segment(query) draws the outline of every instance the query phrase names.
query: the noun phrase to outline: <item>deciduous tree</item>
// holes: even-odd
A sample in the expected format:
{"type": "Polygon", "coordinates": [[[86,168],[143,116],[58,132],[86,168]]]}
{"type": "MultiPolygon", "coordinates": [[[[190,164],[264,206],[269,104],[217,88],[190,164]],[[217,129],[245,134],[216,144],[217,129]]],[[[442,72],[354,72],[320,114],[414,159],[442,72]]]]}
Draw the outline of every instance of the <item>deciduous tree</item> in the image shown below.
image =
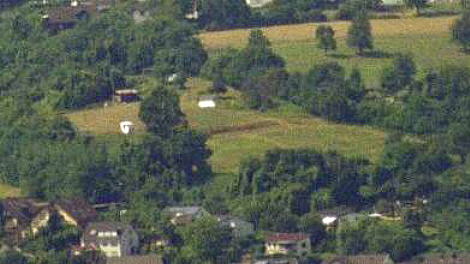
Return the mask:
{"type": "Polygon", "coordinates": [[[363,11],[358,12],[352,21],[352,23],[348,31],[348,35],[347,42],[348,46],[355,48],[357,48],[359,55],[363,55],[364,49],[373,49],[373,39],[371,30],[371,26],[369,20],[368,15],[366,11],[362,10],[363,11]]]}
{"type": "Polygon", "coordinates": [[[470,11],[467,10],[462,16],[462,17],[457,19],[452,26],[452,35],[453,39],[462,45],[463,49],[466,53],[470,51],[470,11]]]}
{"type": "Polygon", "coordinates": [[[331,26],[320,25],[316,30],[315,36],[316,36],[317,43],[317,47],[324,50],[326,54],[329,50],[336,50],[336,41],[334,38],[335,33],[331,26]]]}
{"type": "Polygon", "coordinates": [[[181,110],[179,104],[179,98],[176,93],[163,86],[158,86],[152,93],[152,94],[144,99],[140,107],[139,117],[146,125],[148,130],[157,135],[162,136],[167,136],[173,133],[176,127],[185,123],[184,113],[181,110]]]}

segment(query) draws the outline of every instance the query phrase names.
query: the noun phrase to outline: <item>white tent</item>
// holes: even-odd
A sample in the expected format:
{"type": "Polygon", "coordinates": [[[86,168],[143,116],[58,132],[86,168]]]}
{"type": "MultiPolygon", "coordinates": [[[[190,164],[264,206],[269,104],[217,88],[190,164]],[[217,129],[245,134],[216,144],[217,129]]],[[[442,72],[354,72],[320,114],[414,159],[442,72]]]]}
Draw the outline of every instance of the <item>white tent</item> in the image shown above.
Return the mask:
{"type": "Polygon", "coordinates": [[[336,221],[337,219],[337,217],[333,216],[327,216],[322,218],[322,222],[323,224],[328,226],[329,225],[330,225],[336,221]]]}
{"type": "Polygon", "coordinates": [[[199,108],[215,108],[216,106],[215,100],[215,96],[203,96],[199,98],[199,100],[198,104],[199,108]]]}
{"type": "Polygon", "coordinates": [[[215,102],[212,100],[207,100],[203,101],[199,101],[198,106],[201,108],[215,108],[216,106],[215,102]]]}
{"type": "Polygon", "coordinates": [[[130,121],[124,121],[120,122],[120,128],[122,133],[127,135],[128,134],[132,133],[134,129],[134,124],[130,121]]]}

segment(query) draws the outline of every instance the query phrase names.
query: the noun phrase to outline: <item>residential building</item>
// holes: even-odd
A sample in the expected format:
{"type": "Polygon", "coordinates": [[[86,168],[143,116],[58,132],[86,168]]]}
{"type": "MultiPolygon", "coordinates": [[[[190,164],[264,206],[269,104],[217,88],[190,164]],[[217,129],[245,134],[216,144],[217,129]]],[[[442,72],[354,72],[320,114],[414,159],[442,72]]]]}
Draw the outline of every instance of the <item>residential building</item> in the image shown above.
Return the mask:
{"type": "Polygon", "coordinates": [[[134,255],[136,256],[115,257],[107,258],[107,260],[106,264],[163,264],[164,262],[162,257],[158,255],[134,255]]]}
{"type": "Polygon", "coordinates": [[[233,236],[236,238],[241,238],[254,234],[254,225],[251,223],[243,220],[237,217],[232,216],[228,215],[224,215],[220,216],[216,216],[221,225],[229,227],[232,231],[233,236]]]}
{"type": "Polygon", "coordinates": [[[391,259],[389,255],[381,254],[372,254],[371,255],[367,255],[345,256],[340,256],[334,257],[328,260],[323,261],[322,264],[394,264],[393,260],[391,259]]]}
{"type": "Polygon", "coordinates": [[[183,225],[191,223],[195,220],[210,215],[204,208],[196,206],[192,206],[190,207],[169,207],[165,209],[165,212],[170,218],[171,223],[175,225],[183,225]]]}
{"type": "Polygon", "coordinates": [[[310,238],[308,234],[300,233],[277,233],[267,236],[265,243],[265,255],[286,255],[305,256],[310,252],[311,248],[311,243],[310,238]]]}
{"type": "Polygon", "coordinates": [[[416,257],[412,260],[402,263],[405,264],[466,264],[470,263],[470,253],[451,253],[447,254],[429,254],[423,255],[416,257]]]}
{"type": "Polygon", "coordinates": [[[96,12],[96,5],[91,4],[89,5],[65,6],[55,8],[49,11],[47,15],[43,16],[43,23],[50,31],[55,32],[67,29],[72,28],[80,21],[88,18],[96,12]]]}
{"type": "Polygon", "coordinates": [[[170,240],[160,235],[154,235],[152,236],[146,236],[141,243],[141,248],[146,248],[144,249],[148,252],[154,252],[160,250],[162,250],[169,245],[170,245],[170,240]]]}
{"type": "Polygon", "coordinates": [[[269,258],[267,259],[263,259],[257,260],[254,262],[252,263],[257,264],[298,264],[298,262],[296,258],[269,258]]]}
{"type": "Polygon", "coordinates": [[[137,234],[131,226],[116,222],[94,222],[89,224],[88,224],[82,236],[80,247],[83,249],[87,249],[91,248],[102,251],[107,257],[120,257],[132,255],[138,250],[139,242],[137,234]]]}
{"type": "Polygon", "coordinates": [[[34,199],[24,198],[7,198],[2,201],[4,225],[4,230],[9,239],[10,243],[17,244],[30,235],[35,235],[39,230],[47,225],[51,214],[49,204],[47,203],[40,202],[34,199]]]}
{"type": "Polygon", "coordinates": [[[98,215],[95,209],[85,200],[81,198],[74,198],[72,199],[61,199],[54,202],[54,207],[57,212],[62,218],[64,222],[70,225],[78,227],[82,229],[86,227],[87,224],[97,219],[98,215]]]}

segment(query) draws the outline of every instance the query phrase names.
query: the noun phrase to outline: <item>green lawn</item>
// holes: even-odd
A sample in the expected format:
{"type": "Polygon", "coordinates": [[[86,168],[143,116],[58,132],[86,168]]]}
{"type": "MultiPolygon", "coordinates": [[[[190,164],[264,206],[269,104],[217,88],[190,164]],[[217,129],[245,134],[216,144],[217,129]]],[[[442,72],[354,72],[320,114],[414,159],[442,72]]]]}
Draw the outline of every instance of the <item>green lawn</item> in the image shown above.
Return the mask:
{"type": "MultiPolygon", "coordinates": [[[[207,89],[211,83],[198,79],[193,79],[188,82],[188,89],[181,95],[181,105],[191,126],[211,135],[208,144],[213,153],[210,161],[216,173],[223,174],[232,174],[237,172],[240,161],[249,156],[260,156],[267,150],[275,147],[288,148],[313,147],[320,150],[335,150],[349,157],[360,157],[367,158],[374,162],[378,159],[383,149],[384,133],[379,130],[366,127],[331,123],[321,119],[311,117],[294,106],[287,106],[278,110],[265,113],[245,109],[240,104],[240,95],[234,91],[228,92],[224,99],[220,100],[216,109],[201,109],[197,107],[197,97],[207,89]]],[[[119,134],[118,125],[120,121],[125,119],[137,121],[138,104],[122,104],[111,106],[84,110],[68,114],[68,116],[79,129],[97,135],[99,139],[105,140],[111,143],[112,151],[124,136],[119,134]]],[[[143,134],[145,129],[141,123],[137,122],[137,135],[131,136],[137,140],[143,134]]]]}
{"type": "MultiPolygon", "coordinates": [[[[197,104],[197,97],[206,91],[211,83],[198,79],[193,79],[188,82],[188,89],[181,95],[181,105],[192,127],[210,134],[209,145],[213,152],[210,162],[218,175],[231,175],[237,171],[240,160],[250,156],[260,156],[267,150],[275,147],[288,148],[313,147],[322,150],[335,150],[348,157],[364,157],[376,163],[383,149],[384,135],[382,131],[368,127],[337,124],[309,116],[293,106],[287,106],[282,109],[266,113],[248,110],[241,105],[238,93],[231,91],[219,102],[216,109],[198,109],[197,104]]],[[[308,24],[281,26],[264,28],[265,35],[271,40],[274,50],[286,59],[288,70],[293,71],[307,71],[315,64],[327,61],[337,61],[349,70],[353,67],[359,67],[369,85],[378,83],[382,69],[392,61],[389,55],[398,52],[410,52],[414,55],[420,74],[431,68],[438,68],[449,64],[470,66],[470,56],[460,52],[459,47],[450,41],[449,28],[456,17],[441,17],[437,18],[411,18],[388,20],[373,20],[372,25],[378,57],[358,57],[352,49],[346,47],[345,43],[349,22],[332,22],[338,42],[338,51],[328,55],[316,48],[313,33],[318,24],[308,24]]],[[[123,136],[119,134],[118,123],[123,120],[131,120],[137,124],[136,141],[145,131],[145,127],[138,120],[138,104],[108,106],[107,108],[99,107],[68,114],[68,116],[80,129],[97,135],[101,138],[116,144],[121,141],[123,136]]],[[[221,49],[229,47],[241,48],[246,45],[249,29],[241,29],[228,31],[203,33],[199,36],[209,53],[213,54],[221,49]]]]}
{"type": "Polygon", "coordinates": [[[0,199],[2,199],[8,197],[16,197],[21,196],[21,193],[19,189],[17,188],[2,184],[0,184],[0,199]]]}

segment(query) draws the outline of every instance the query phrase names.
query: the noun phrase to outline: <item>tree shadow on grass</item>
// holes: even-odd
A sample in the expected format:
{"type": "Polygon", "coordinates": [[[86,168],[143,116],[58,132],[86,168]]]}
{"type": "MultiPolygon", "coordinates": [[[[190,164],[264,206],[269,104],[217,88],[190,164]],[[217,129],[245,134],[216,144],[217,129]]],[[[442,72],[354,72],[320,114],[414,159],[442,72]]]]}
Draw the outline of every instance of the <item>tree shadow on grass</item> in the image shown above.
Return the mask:
{"type": "Polygon", "coordinates": [[[326,56],[336,59],[349,59],[353,57],[352,55],[344,54],[335,53],[333,54],[329,54],[326,56]]]}
{"type": "Polygon", "coordinates": [[[368,58],[378,58],[376,59],[385,58],[391,58],[395,55],[392,53],[391,53],[379,50],[370,50],[372,51],[367,51],[363,52],[362,56],[368,58]]]}

